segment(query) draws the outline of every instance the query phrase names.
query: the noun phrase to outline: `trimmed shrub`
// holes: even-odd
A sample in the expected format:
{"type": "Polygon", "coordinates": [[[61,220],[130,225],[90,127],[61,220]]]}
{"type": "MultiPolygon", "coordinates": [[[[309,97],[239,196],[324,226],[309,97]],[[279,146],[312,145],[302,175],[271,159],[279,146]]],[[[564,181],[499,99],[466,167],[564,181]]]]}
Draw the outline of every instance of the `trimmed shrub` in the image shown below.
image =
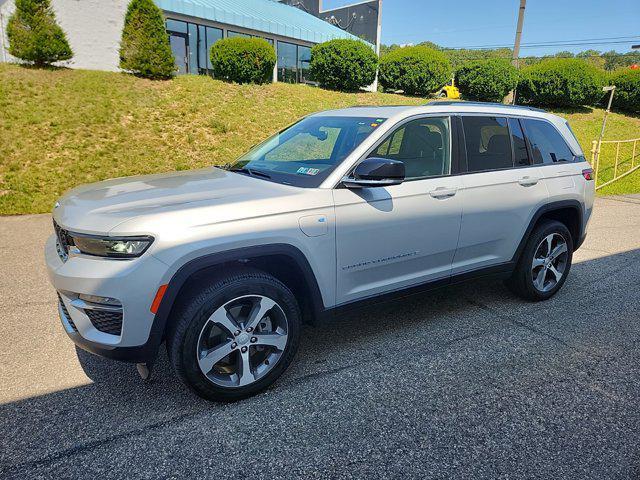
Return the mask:
{"type": "Polygon", "coordinates": [[[398,48],[381,58],[380,65],[379,79],[384,89],[401,90],[406,94],[426,96],[440,89],[451,79],[452,71],[450,62],[442,52],[423,46],[398,48]]]}
{"type": "Polygon", "coordinates": [[[210,51],[210,55],[213,73],[215,78],[240,83],[254,83],[259,84],[271,82],[273,78],[273,71],[276,61],[275,49],[265,39],[257,38],[234,37],[220,40],[213,44],[210,51]]]}
{"type": "Polygon", "coordinates": [[[372,84],[375,80],[378,59],[373,49],[362,41],[351,39],[336,39],[313,46],[311,53],[310,77],[324,88],[345,91],[355,91],[372,84]]]}
{"type": "Polygon", "coordinates": [[[518,73],[516,69],[509,61],[502,59],[490,59],[483,61],[472,62],[463,66],[457,73],[457,85],[462,95],[469,99],[482,101],[495,102],[501,102],[504,98],[511,90],[516,88],[518,77],[518,73]]]}
{"type": "Polygon", "coordinates": [[[154,79],[169,79],[176,73],[176,67],[174,57],[170,47],[163,14],[152,0],[133,0],[129,3],[125,19],[120,49],[120,68],[140,77],[154,79]]]}
{"type": "Polygon", "coordinates": [[[546,60],[526,68],[522,72],[517,94],[519,100],[523,102],[541,106],[571,106],[596,105],[601,98],[603,94],[601,89],[604,83],[604,74],[595,67],[579,59],[558,58],[546,60]]]}
{"type": "Polygon", "coordinates": [[[634,112],[640,112],[640,70],[625,69],[614,72],[611,76],[610,79],[611,84],[616,86],[613,103],[614,107],[618,109],[634,112]]]}
{"type": "Polygon", "coordinates": [[[55,15],[48,0],[15,0],[15,11],[9,19],[7,27],[7,34],[9,42],[9,53],[13,56],[34,64],[39,67],[45,66],[55,62],[67,60],[73,57],[73,53],[70,47],[64,32],[56,22],[55,15]]]}

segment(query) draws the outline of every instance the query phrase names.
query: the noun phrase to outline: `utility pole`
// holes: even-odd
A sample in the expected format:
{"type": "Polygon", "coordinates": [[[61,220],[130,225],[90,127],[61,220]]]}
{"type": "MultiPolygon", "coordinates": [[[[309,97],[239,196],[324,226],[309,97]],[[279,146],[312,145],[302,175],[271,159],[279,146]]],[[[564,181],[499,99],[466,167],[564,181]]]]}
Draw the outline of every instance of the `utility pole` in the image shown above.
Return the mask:
{"type": "Polygon", "coordinates": [[[599,159],[601,147],[605,132],[607,121],[608,116],[611,110],[612,103],[616,88],[614,84],[613,86],[606,86],[602,88],[603,92],[607,92],[611,94],[610,95],[607,108],[604,114],[603,121],[600,134],[598,141],[593,141],[593,148],[592,152],[595,171],[595,179],[596,183],[597,181],[599,166],[599,159]]]}
{"type": "MultiPolygon", "coordinates": [[[[512,59],[512,64],[517,70],[519,67],[519,54],[523,25],[526,6],[526,0],[520,0],[520,4],[518,16],[516,35],[515,40],[512,59]]],[[[504,100],[505,103],[515,104],[516,95],[513,89],[507,96],[504,100]]]]}

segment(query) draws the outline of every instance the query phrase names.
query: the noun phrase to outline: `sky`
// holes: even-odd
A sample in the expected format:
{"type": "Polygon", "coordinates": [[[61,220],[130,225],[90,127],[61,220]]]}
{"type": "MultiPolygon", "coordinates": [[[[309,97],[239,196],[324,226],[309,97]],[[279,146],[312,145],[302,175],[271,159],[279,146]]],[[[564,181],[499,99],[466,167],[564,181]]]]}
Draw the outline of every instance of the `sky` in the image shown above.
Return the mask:
{"type": "MultiPolygon", "coordinates": [[[[431,41],[444,47],[513,46],[520,0],[383,0],[382,17],[382,44],[405,44],[431,41]]],[[[532,55],[545,55],[567,50],[575,53],[589,49],[605,51],[614,50],[621,52],[629,51],[632,44],[640,44],[640,0],[528,0],[526,9],[522,40],[521,56],[532,55]],[[577,43],[581,40],[590,40],[601,44],[559,46],[525,46],[544,42],[577,43]],[[623,42],[619,43],[604,43],[600,42],[623,42]]],[[[323,0],[324,9],[355,3],[359,0],[323,0]]]]}

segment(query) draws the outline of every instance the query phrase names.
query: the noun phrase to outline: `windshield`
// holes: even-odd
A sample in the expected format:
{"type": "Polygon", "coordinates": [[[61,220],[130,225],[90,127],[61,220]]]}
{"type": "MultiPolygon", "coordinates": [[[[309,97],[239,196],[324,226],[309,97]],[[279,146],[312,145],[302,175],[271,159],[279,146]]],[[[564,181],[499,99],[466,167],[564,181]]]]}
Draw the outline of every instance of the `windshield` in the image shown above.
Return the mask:
{"type": "Polygon", "coordinates": [[[386,119],[380,118],[333,116],[312,116],[304,119],[275,135],[254,148],[231,165],[230,170],[291,185],[305,187],[318,187],[338,165],[378,127],[386,119]]]}

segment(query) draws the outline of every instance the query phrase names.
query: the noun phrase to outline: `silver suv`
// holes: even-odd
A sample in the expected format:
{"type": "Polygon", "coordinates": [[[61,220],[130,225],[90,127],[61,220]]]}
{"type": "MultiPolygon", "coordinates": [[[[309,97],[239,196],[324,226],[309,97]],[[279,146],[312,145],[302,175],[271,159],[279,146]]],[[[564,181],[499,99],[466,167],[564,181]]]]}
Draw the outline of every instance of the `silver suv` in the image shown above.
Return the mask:
{"type": "Polygon", "coordinates": [[[59,315],[70,338],[81,348],[105,357],[137,363],[141,375],[147,378],[163,341],[176,374],[197,393],[208,399],[228,401],[252,395],[274,382],[291,363],[299,343],[301,324],[356,305],[427,290],[486,275],[502,277],[515,293],[530,301],[549,299],[562,287],[569,273],[573,252],[583,243],[594,200],[593,173],[566,121],[538,109],[488,104],[438,102],[417,107],[358,107],[312,114],[258,145],[232,165],[220,168],[110,180],[73,189],[57,202],[53,214],[55,234],[46,243],[46,259],[50,279],[59,296],[59,315]]]}

